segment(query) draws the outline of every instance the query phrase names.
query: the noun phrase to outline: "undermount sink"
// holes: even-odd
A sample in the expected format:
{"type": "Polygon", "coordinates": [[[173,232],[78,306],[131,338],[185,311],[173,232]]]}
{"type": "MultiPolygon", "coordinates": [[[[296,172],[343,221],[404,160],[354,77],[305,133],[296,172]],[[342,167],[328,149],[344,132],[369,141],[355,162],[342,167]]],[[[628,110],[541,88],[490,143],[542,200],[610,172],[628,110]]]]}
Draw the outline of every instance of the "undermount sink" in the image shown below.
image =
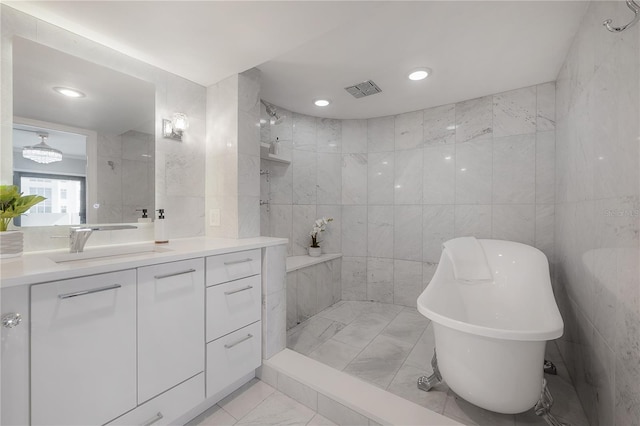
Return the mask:
{"type": "Polygon", "coordinates": [[[57,263],[66,263],[93,260],[110,259],[155,253],[161,253],[173,251],[171,249],[153,244],[144,244],[146,245],[119,246],[91,249],[91,248],[79,253],[67,253],[52,255],[48,258],[57,263]]]}

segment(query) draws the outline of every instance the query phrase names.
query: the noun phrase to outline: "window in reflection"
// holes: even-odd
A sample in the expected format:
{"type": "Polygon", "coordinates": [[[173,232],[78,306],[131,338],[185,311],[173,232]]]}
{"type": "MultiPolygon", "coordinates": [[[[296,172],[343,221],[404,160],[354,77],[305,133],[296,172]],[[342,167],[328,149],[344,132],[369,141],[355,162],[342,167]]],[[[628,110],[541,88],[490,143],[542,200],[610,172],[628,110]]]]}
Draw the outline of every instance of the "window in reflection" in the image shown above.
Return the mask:
{"type": "Polygon", "coordinates": [[[33,207],[24,215],[14,220],[16,226],[41,226],[64,225],[75,225],[86,223],[85,187],[86,182],[84,177],[79,177],[60,175],[41,174],[29,172],[14,172],[14,184],[19,186],[20,191],[26,195],[41,195],[47,199],[33,207]]]}

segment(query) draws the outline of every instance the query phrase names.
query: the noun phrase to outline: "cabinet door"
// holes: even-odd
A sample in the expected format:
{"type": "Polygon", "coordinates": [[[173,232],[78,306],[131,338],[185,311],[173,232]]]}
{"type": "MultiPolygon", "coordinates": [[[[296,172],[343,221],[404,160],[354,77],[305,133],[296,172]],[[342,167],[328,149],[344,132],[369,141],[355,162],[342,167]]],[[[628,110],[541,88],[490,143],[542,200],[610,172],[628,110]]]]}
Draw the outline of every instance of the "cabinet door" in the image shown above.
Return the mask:
{"type": "Polygon", "coordinates": [[[31,286],[31,425],[91,425],[104,424],[136,406],[136,275],[134,270],[129,270],[31,286]]]}
{"type": "Polygon", "coordinates": [[[151,266],[138,269],[138,403],[140,404],[199,373],[204,371],[204,260],[202,258],[151,266]]]}
{"type": "Polygon", "coordinates": [[[29,286],[15,286],[1,289],[0,299],[2,316],[12,313],[21,314],[21,321],[16,327],[1,327],[0,370],[0,390],[2,388],[0,408],[0,425],[24,425],[29,424],[30,401],[29,388],[29,286]]]}
{"type": "Polygon", "coordinates": [[[108,426],[128,426],[139,425],[156,426],[173,425],[177,424],[175,420],[184,415],[198,405],[204,400],[204,393],[205,383],[204,372],[184,382],[164,393],[141,405],[108,424],[108,426]]]}

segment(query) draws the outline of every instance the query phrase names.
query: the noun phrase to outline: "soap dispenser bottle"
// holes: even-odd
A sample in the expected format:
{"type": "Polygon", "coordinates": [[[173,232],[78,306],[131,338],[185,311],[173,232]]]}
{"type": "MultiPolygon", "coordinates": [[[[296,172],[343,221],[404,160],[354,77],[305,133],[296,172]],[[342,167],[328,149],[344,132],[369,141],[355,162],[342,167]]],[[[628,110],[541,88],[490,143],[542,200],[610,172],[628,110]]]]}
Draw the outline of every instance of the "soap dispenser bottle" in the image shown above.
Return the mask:
{"type": "Polygon", "coordinates": [[[158,209],[159,216],[156,220],[154,225],[155,241],[156,244],[164,243],[168,243],[168,230],[164,214],[164,209],[158,209]]]}
{"type": "Polygon", "coordinates": [[[271,146],[272,148],[272,154],[277,155],[279,155],[280,151],[280,146],[279,137],[276,137],[276,140],[272,142],[271,146]]]}
{"type": "Polygon", "coordinates": [[[151,218],[149,218],[147,214],[148,210],[149,209],[136,209],[136,211],[141,211],[142,213],[142,217],[140,218],[138,218],[138,223],[150,223],[152,222],[151,218]]]}

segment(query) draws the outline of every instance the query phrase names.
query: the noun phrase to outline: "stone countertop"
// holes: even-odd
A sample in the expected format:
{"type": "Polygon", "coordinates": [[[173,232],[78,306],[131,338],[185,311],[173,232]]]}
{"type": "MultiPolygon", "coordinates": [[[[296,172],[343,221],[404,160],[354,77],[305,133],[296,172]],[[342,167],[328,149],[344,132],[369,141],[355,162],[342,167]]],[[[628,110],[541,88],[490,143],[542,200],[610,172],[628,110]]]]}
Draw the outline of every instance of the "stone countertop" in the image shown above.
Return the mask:
{"type": "Polygon", "coordinates": [[[318,257],[314,257],[306,255],[294,256],[287,257],[286,262],[286,272],[291,272],[307,267],[324,262],[340,258],[342,257],[342,253],[334,253],[332,254],[322,254],[318,257]]]}
{"type": "Polygon", "coordinates": [[[104,246],[88,248],[82,253],[77,253],[77,260],[73,260],[75,255],[68,255],[68,249],[25,253],[20,257],[0,260],[0,288],[27,285],[102,273],[188,259],[196,257],[202,257],[277,245],[286,244],[288,240],[282,238],[260,237],[240,239],[231,239],[200,237],[175,239],[165,244],[155,244],[151,242],[104,246]],[[58,263],[51,259],[68,258],[72,260],[58,263]],[[104,257],[84,258],[105,253],[110,254],[104,257]],[[119,248],[123,250],[119,255],[119,248]]]}

